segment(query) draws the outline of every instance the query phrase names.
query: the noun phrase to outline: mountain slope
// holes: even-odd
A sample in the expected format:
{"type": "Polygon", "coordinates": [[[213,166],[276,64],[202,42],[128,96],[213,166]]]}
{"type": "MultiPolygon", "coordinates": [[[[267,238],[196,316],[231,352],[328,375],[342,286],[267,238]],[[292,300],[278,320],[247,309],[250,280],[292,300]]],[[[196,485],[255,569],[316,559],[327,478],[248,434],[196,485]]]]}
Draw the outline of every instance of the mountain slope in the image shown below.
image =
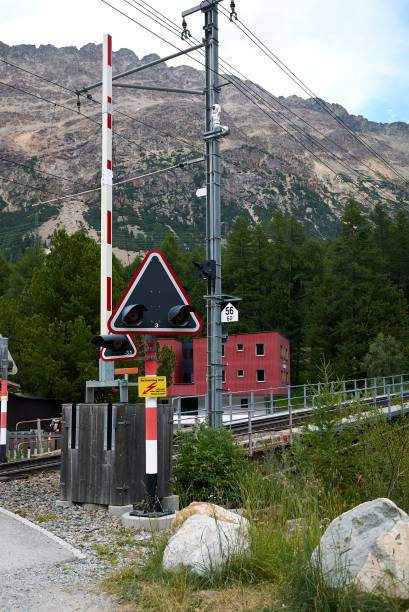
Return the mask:
{"type": "MultiPolygon", "coordinates": [[[[255,95],[229,85],[221,88],[222,122],[230,127],[230,135],[222,141],[223,233],[227,233],[237,215],[242,214],[256,221],[267,222],[276,208],[293,213],[306,224],[311,233],[329,235],[347,197],[355,197],[369,211],[378,200],[391,212],[399,208],[409,211],[409,195],[405,182],[394,173],[409,177],[409,125],[401,123],[378,124],[350,114],[338,104],[328,105],[330,111],[392,165],[392,170],[323,110],[321,101],[294,96],[277,98],[252,84],[255,95]],[[247,98],[257,96],[267,99],[266,115],[247,98]]],[[[57,227],[66,227],[69,232],[82,229],[97,240],[99,231],[99,192],[41,205],[59,196],[83,191],[100,185],[101,118],[100,89],[92,92],[93,100],[81,99],[80,115],[74,90],[101,79],[101,45],[88,44],[82,48],[22,45],[10,47],[0,42],[0,97],[0,136],[2,147],[0,159],[0,249],[14,256],[34,239],[48,240],[57,227]],[[41,76],[43,80],[16,68],[12,64],[41,76]],[[63,85],[65,90],[44,79],[63,85]]],[[[113,89],[114,117],[114,182],[203,155],[204,97],[122,89],[113,89]]],[[[205,221],[205,202],[195,196],[196,189],[205,183],[204,164],[196,164],[114,188],[114,245],[117,253],[125,260],[134,252],[157,246],[171,230],[188,247],[204,245],[205,221]]],[[[171,67],[162,64],[120,82],[198,89],[204,86],[204,72],[185,66],[171,67]]],[[[122,49],[113,54],[113,74],[153,60],[154,54],[140,60],[131,50],[122,49]]]]}

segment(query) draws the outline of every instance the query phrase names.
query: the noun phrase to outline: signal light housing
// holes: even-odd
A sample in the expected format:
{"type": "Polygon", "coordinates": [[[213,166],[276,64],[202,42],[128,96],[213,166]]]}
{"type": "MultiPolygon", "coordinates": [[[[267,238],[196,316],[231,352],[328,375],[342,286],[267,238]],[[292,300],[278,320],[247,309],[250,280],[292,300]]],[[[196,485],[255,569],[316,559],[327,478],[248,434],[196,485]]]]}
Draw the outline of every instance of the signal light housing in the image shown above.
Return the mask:
{"type": "Polygon", "coordinates": [[[185,326],[189,323],[190,313],[195,311],[194,306],[184,304],[172,306],[169,310],[168,315],[168,321],[171,326],[176,328],[185,326]]]}
{"type": "Polygon", "coordinates": [[[141,325],[143,321],[143,314],[147,309],[146,305],[140,304],[131,304],[126,306],[122,312],[121,321],[124,327],[137,327],[141,325]]]}
{"type": "Polygon", "coordinates": [[[200,262],[193,262],[196,267],[198,268],[197,273],[197,280],[215,280],[216,276],[216,260],[207,260],[200,262]]]}
{"type": "Polygon", "coordinates": [[[127,336],[123,334],[117,334],[113,335],[103,335],[95,336],[90,340],[94,345],[105,349],[105,357],[122,357],[134,354],[135,350],[127,336]]]}

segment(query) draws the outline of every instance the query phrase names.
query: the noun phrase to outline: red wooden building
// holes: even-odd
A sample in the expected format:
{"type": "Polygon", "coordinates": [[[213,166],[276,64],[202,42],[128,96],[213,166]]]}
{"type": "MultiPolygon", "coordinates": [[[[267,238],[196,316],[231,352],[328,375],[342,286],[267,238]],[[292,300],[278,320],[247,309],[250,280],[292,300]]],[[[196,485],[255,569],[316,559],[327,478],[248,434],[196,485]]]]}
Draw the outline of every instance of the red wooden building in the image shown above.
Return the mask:
{"type": "MultiPolygon", "coordinates": [[[[224,405],[228,404],[227,396],[234,393],[234,403],[245,406],[250,394],[267,397],[271,396],[286,395],[288,387],[291,383],[290,372],[290,349],[289,340],[277,332],[258,332],[233,335],[229,335],[227,342],[222,345],[223,351],[223,391],[225,395],[224,405]]],[[[158,339],[161,346],[165,344],[172,347],[176,355],[177,364],[173,375],[173,382],[168,388],[168,397],[182,397],[203,396],[207,393],[206,338],[197,338],[189,341],[181,341],[174,339],[158,339]]],[[[200,404],[184,401],[184,409],[197,409],[200,404]]]]}

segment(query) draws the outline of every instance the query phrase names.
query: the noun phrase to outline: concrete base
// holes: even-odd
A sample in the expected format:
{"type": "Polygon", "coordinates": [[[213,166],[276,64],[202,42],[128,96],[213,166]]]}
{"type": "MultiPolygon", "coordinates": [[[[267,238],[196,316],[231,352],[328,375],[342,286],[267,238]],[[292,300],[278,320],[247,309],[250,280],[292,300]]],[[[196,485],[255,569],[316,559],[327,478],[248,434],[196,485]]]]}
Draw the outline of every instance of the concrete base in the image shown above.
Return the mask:
{"type": "Polygon", "coordinates": [[[108,505],[108,514],[119,516],[122,516],[123,514],[131,512],[133,510],[133,506],[134,505],[131,504],[127,505],[120,506],[112,505],[108,505]]]}
{"type": "Polygon", "coordinates": [[[71,507],[74,505],[73,502],[72,502],[68,500],[56,500],[55,505],[61,507],[66,508],[71,507]]]}
{"type": "Polygon", "coordinates": [[[162,531],[170,528],[172,522],[176,515],[175,513],[166,516],[154,518],[148,517],[130,516],[129,512],[122,515],[121,520],[122,524],[126,527],[129,528],[139,529],[150,532],[162,531]]]}
{"type": "Polygon", "coordinates": [[[106,505],[101,504],[89,503],[83,503],[81,507],[85,510],[97,511],[98,510],[106,510],[106,505]]]}
{"type": "Polygon", "coordinates": [[[160,499],[161,504],[164,510],[166,510],[174,512],[178,512],[180,507],[179,502],[179,496],[177,495],[169,495],[171,496],[164,497],[160,499]]]}

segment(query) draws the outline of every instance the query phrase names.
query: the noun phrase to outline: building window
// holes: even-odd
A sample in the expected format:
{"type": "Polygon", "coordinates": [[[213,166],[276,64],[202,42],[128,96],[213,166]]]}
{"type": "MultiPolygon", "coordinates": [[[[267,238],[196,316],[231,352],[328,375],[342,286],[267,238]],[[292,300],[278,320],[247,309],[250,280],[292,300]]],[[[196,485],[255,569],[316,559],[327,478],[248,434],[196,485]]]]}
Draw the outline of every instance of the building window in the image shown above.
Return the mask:
{"type": "Polygon", "coordinates": [[[244,351],[244,345],[240,343],[238,344],[237,345],[237,351],[240,352],[244,351]]]}
{"type": "Polygon", "coordinates": [[[285,370],[281,370],[280,375],[281,383],[288,384],[289,378],[288,373],[289,372],[285,370]]]}
{"type": "Polygon", "coordinates": [[[238,371],[237,369],[237,377],[244,377],[244,371],[243,369],[239,369],[238,371]]]}
{"type": "Polygon", "coordinates": [[[226,374],[225,370],[222,370],[222,382],[223,384],[226,383],[226,374]]]}
{"type": "Polygon", "coordinates": [[[225,357],[225,346],[226,345],[222,344],[222,357],[225,357]]]}
{"type": "Polygon", "coordinates": [[[240,402],[241,404],[241,408],[248,408],[248,398],[241,398],[240,402]]]}
{"type": "Polygon", "coordinates": [[[262,343],[256,343],[256,356],[264,356],[264,344],[262,343]]]}
{"type": "Polygon", "coordinates": [[[256,371],[257,377],[257,382],[265,382],[264,368],[263,370],[256,369],[258,370],[256,371]]]}
{"type": "Polygon", "coordinates": [[[288,346],[286,346],[280,345],[280,358],[284,360],[288,360],[288,346]]]}

